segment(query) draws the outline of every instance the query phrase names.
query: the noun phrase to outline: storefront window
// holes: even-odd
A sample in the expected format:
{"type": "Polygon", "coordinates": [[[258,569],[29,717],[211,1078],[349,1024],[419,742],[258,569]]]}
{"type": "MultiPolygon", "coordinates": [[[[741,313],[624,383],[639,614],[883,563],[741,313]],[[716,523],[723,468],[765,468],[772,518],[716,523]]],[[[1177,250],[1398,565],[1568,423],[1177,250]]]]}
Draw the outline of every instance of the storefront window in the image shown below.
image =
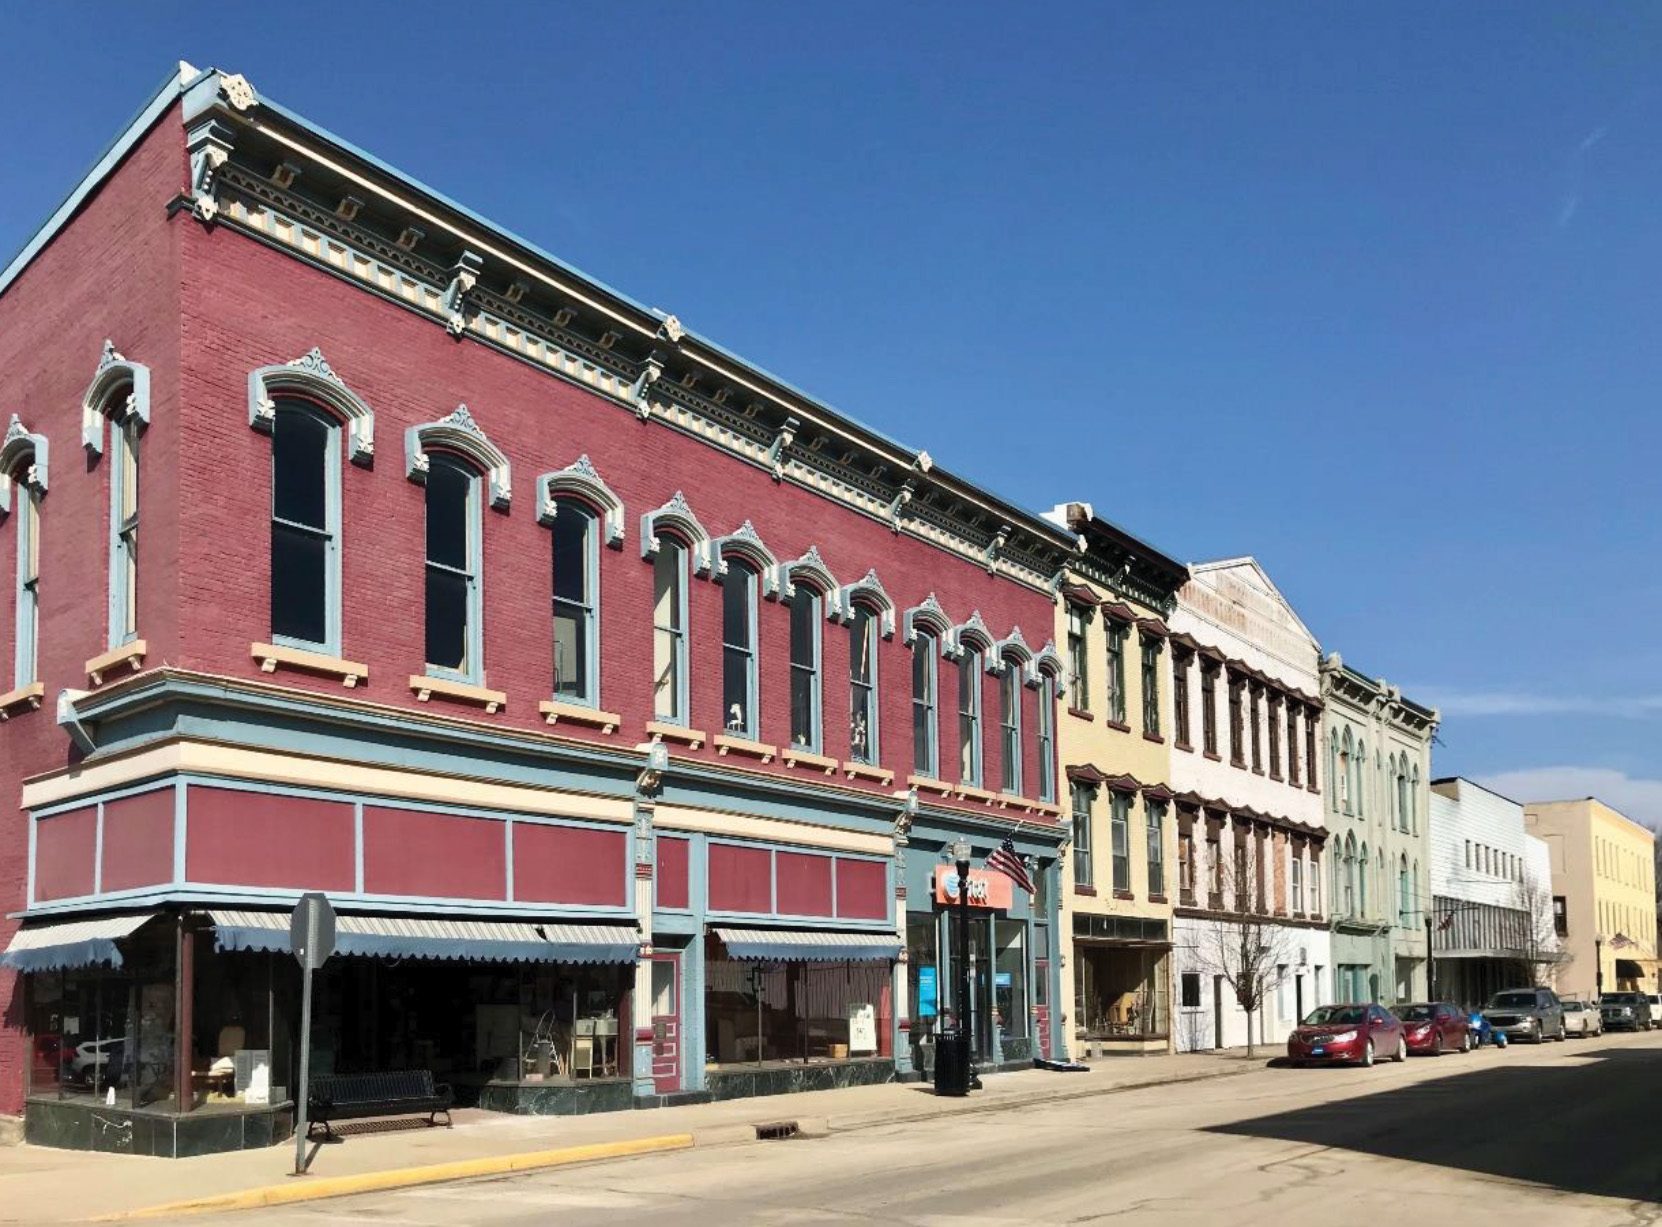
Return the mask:
{"type": "Polygon", "coordinates": [[[996,1013],[995,1023],[1004,1036],[1021,1037],[1029,1034],[1027,992],[1026,926],[1023,921],[995,920],[996,959],[994,991],[996,1013]]]}
{"type": "Polygon", "coordinates": [[[773,962],[731,959],[713,936],[706,950],[706,1052],[710,1064],[759,1064],[767,1062],[815,1062],[877,1056],[880,1050],[879,1021],[890,964],[886,962],[773,962]]]}

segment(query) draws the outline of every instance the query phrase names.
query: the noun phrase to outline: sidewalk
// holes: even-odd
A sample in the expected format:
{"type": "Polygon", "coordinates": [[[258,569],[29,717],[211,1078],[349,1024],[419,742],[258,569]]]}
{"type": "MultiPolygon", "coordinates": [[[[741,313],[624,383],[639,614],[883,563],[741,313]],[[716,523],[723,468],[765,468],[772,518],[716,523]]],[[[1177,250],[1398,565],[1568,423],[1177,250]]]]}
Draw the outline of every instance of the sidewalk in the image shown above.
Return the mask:
{"type": "Polygon", "coordinates": [[[271,1197],[331,1195],[698,1146],[755,1142],[755,1126],[794,1121],[807,1136],[878,1127],[957,1114],[1007,1110],[1032,1104],[1227,1076],[1262,1068],[1263,1058],[1248,1062],[1242,1053],[1100,1058],[1088,1073],[1057,1073],[1035,1070],[986,1076],[985,1089],[965,1099],[939,1099],[923,1084],[894,1084],[591,1116],[521,1117],[458,1109],[453,1129],[418,1127],[356,1134],[337,1144],[315,1146],[308,1177],[292,1178],[293,1142],[267,1149],[176,1160],[56,1150],[24,1146],[0,1148],[0,1223],[58,1223],[129,1214],[195,1199],[230,1197],[252,1205],[271,1197]]]}

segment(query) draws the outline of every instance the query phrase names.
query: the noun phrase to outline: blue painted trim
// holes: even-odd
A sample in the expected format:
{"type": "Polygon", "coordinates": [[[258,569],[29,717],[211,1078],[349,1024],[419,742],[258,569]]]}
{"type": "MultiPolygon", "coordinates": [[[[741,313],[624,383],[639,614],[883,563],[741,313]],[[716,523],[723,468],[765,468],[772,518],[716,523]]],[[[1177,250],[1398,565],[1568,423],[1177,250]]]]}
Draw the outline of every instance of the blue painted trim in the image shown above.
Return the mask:
{"type": "Polygon", "coordinates": [[[4,292],[77,212],[83,203],[118,166],[151,128],[192,83],[199,81],[204,74],[199,73],[186,80],[181,71],[175,71],[161,85],[152,97],[125,126],[61,203],[52,212],[0,273],[0,295],[4,292]]]}
{"type": "Polygon", "coordinates": [[[170,772],[166,777],[151,779],[144,782],[110,789],[41,807],[31,811],[32,817],[44,819],[66,812],[85,808],[90,805],[175,788],[175,778],[170,772]]]}
{"type": "MultiPolygon", "coordinates": [[[[39,668],[39,575],[34,589],[25,588],[28,561],[32,553],[38,564],[43,555],[38,544],[42,529],[40,489],[19,482],[14,534],[15,572],[14,601],[14,687],[21,688],[38,680],[39,668]]],[[[44,441],[34,451],[37,458],[44,460],[44,441]]],[[[0,473],[0,488],[10,480],[0,473]]]]}
{"type": "Polygon", "coordinates": [[[95,938],[78,943],[0,954],[0,967],[7,967],[18,973],[80,968],[100,963],[117,970],[123,966],[122,957],[114,941],[107,938],[95,938]]]}
{"type": "Polygon", "coordinates": [[[35,900],[37,849],[36,818],[31,814],[27,830],[28,847],[27,852],[26,887],[25,895],[26,907],[33,907],[35,900]]]}

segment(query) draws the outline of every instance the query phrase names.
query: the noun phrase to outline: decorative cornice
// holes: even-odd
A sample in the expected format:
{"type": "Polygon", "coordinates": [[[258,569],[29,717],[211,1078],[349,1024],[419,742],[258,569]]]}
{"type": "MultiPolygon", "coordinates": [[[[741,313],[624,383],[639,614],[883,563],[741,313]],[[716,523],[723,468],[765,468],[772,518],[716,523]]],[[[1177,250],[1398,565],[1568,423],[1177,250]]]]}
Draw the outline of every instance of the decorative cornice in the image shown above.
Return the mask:
{"type": "MultiPolygon", "coordinates": [[[[1093,610],[1103,604],[1105,598],[1088,585],[1063,582],[1060,586],[1060,596],[1070,607],[1089,610],[1093,610]]],[[[1060,572],[1059,578],[1065,576],[1065,572],[1060,572]]]]}
{"type": "Polygon", "coordinates": [[[861,579],[852,584],[837,589],[835,596],[835,613],[838,620],[847,621],[852,620],[855,603],[865,604],[878,611],[880,631],[884,639],[892,639],[895,633],[897,609],[896,604],[887,592],[874,569],[869,569],[861,579]]]}
{"type": "Polygon", "coordinates": [[[1111,791],[1127,794],[1135,794],[1141,791],[1145,786],[1132,775],[1128,774],[1122,774],[1105,779],[1106,787],[1111,791]]]}
{"type": "Polygon", "coordinates": [[[1173,801],[1177,795],[1168,787],[1163,784],[1144,785],[1141,790],[1144,799],[1165,803],[1173,801]]]}
{"type": "Polygon", "coordinates": [[[728,574],[729,565],[726,557],[729,553],[749,563],[755,570],[768,597],[776,597],[780,587],[779,560],[763,542],[751,521],[747,519],[733,533],[713,539],[710,545],[710,554],[713,573],[718,582],[728,574]]]}
{"type": "Polygon", "coordinates": [[[670,500],[660,508],[643,514],[640,529],[642,558],[655,559],[660,547],[659,531],[666,528],[682,540],[690,552],[695,574],[708,575],[711,570],[711,538],[690,507],[683,491],[677,490],[670,500]]]}
{"type": "Polygon", "coordinates": [[[951,620],[940,604],[935,594],[931,592],[922,603],[905,611],[902,620],[902,642],[910,646],[915,640],[920,626],[943,640],[943,649],[949,646],[945,641],[954,628],[951,620]]]}
{"type": "Polygon", "coordinates": [[[353,392],[333,369],[317,347],[290,362],[258,368],[250,373],[248,384],[249,418],[252,429],[270,434],[275,420],[275,397],[286,394],[317,402],[333,412],[347,427],[349,457],[353,463],[366,467],[372,464],[374,453],[374,414],[369,405],[353,392]]]}
{"type": "Polygon", "coordinates": [[[834,621],[841,620],[838,605],[839,586],[824,561],[816,545],[811,545],[805,553],[795,560],[777,564],[773,580],[773,590],[778,597],[787,603],[795,598],[798,579],[805,580],[823,598],[825,616],[834,621]]]}
{"type": "Polygon", "coordinates": [[[961,657],[968,649],[982,652],[984,670],[989,673],[997,673],[1002,668],[993,650],[996,641],[983,620],[979,610],[974,610],[968,620],[951,628],[943,645],[946,654],[953,657],[961,657]]]}
{"type": "Polygon", "coordinates": [[[1137,625],[1141,634],[1147,637],[1164,639],[1170,635],[1169,627],[1159,618],[1144,618],[1137,621],[1137,625]]]}
{"type": "Polygon", "coordinates": [[[111,340],[106,339],[92,380],[83,396],[82,413],[83,420],[82,443],[91,455],[101,455],[103,450],[104,422],[106,417],[119,424],[131,417],[137,421],[141,430],[148,428],[151,418],[150,372],[147,366],[129,361],[117,350],[111,340]],[[128,393],[116,404],[113,396],[124,388],[128,393]]]}
{"type": "Polygon", "coordinates": [[[507,456],[490,441],[473,417],[466,404],[460,404],[451,413],[436,421],[410,427],[406,432],[407,478],[418,484],[425,484],[429,466],[429,450],[434,448],[457,453],[471,461],[488,480],[490,505],[505,512],[511,503],[511,470],[507,456]]]}
{"type": "Polygon", "coordinates": [[[1047,640],[1034,656],[1027,669],[1028,681],[1029,686],[1038,686],[1040,675],[1047,675],[1059,684],[1066,672],[1064,663],[1056,649],[1053,640],[1047,640]]]}
{"type": "Polygon", "coordinates": [[[1105,601],[1101,607],[1106,616],[1127,626],[1137,623],[1140,619],[1133,609],[1121,602],[1115,601],[1105,601]]]}
{"type": "Polygon", "coordinates": [[[1089,763],[1082,764],[1072,764],[1065,767],[1065,773],[1070,783],[1079,784],[1095,788],[1100,786],[1107,782],[1110,777],[1100,769],[1089,763]]]}
{"type": "Polygon", "coordinates": [[[46,436],[29,432],[17,414],[13,413],[0,445],[0,514],[9,514],[12,504],[12,488],[16,480],[42,496],[47,492],[49,471],[49,446],[46,436]]]}
{"type": "Polygon", "coordinates": [[[545,473],[538,478],[538,521],[546,525],[553,524],[557,511],[557,500],[562,497],[570,497],[586,504],[598,515],[603,517],[606,545],[620,549],[625,536],[624,504],[599,475],[586,452],[565,469],[545,473]]]}

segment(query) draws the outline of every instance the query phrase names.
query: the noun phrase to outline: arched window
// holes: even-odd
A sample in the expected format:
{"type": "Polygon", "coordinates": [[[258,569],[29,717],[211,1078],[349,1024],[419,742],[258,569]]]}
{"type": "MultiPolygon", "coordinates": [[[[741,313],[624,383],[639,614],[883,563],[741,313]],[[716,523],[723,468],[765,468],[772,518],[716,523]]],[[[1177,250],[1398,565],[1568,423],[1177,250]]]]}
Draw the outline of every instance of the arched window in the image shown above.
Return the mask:
{"type": "Polygon", "coordinates": [[[1369,778],[1368,765],[1368,757],[1364,742],[1358,738],[1352,762],[1352,783],[1353,809],[1356,817],[1363,817],[1365,795],[1369,778]]]}
{"type": "Polygon", "coordinates": [[[429,454],[426,475],[426,555],[425,582],[426,665],[430,673],[478,684],[482,679],[480,475],[471,463],[446,451],[429,454]]]}
{"type": "Polygon", "coordinates": [[[1055,723],[1056,681],[1053,673],[1041,672],[1038,683],[1036,734],[1039,781],[1038,797],[1041,802],[1054,803],[1056,799],[1055,772],[1055,723]]]}
{"type": "Polygon", "coordinates": [[[730,735],[755,741],[757,733],[757,685],[756,604],[758,572],[748,563],[735,558],[726,564],[726,574],[722,577],[723,599],[723,728],[730,735]]]}
{"type": "Polygon", "coordinates": [[[654,713],[657,720],[675,724],[687,724],[686,619],[686,550],[679,540],[666,536],[658,539],[654,557],[654,713]]]}
{"type": "Polygon", "coordinates": [[[1369,915],[1369,886],[1368,879],[1371,867],[1368,847],[1365,842],[1360,845],[1358,860],[1358,875],[1357,915],[1364,916],[1369,915]]]}
{"type": "Polygon", "coordinates": [[[1421,779],[1419,768],[1416,763],[1412,771],[1412,776],[1409,782],[1408,799],[1408,817],[1411,827],[1412,833],[1417,835],[1419,830],[1418,817],[1418,803],[1421,779]]]}
{"type": "Polygon", "coordinates": [[[1021,689],[1021,670],[1019,662],[1006,658],[999,679],[1001,754],[1001,790],[1008,794],[1020,794],[1022,790],[1021,689]]]}
{"type": "Polygon", "coordinates": [[[1396,923],[1403,928],[1408,926],[1412,906],[1411,897],[1411,881],[1406,854],[1403,854],[1399,861],[1398,904],[1399,915],[1396,923]]]}
{"type": "Polygon", "coordinates": [[[881,616],[865,600],[859,600],[848,609],[850,664],[850,706],[849,719],[850,759],[858,763],[875,766],[880,760],[879,707],[877,700],[878,670],[877,647],[881,616]]]}
{"type": "Polygon", "coordinates": [[[981,710],[981,681],[983,658],[981,650],[966,646],[961,650],[958,660],[958,714],[960,779],[964,784],[980,787],[982,780],[981,710]]]}
{"type": "MultiPolygon", "coordinates": [[[[45,436],[29,433],[15,413],[0,444],[0,511],[9,513],[14,525],[15,572],[14,625],[14,691],[39,686],[38,649],[40,593],[40,508],[48,483],[48,448],[45,436]]],[[[38,691],[30,701],[38,707],[38,691]]]]}
{"type": "Polygon", "coordinates": [[[310,400],[282,397],[273,403],[268,428],[272,436],[271,632],[274,643],[335,655],[340,654],[340,429],[335,418],[310,400]]]}
{"type": "Polygon", "coordinates": [[[820,592],[804,582],[796,585],[790,599],[790,661],[791,739],[793,745],[815,752],[820,750],[822,741],[821,724],[821,613],[823,601],[820,592]]]}
{"type": "Polygon", "coordinates": [[[1342,810],[1347,814],[1353,812],[1352,743],[1349,728],[1344,730],[1337,753],[1338,785],[1342,810]]]}
{"type": "Polygon", "coordinates": [[[1356,846],[1353,836],[1347,835],[1345,845],[1344,907],[1346,916],[1357,916],[1357,873],[1356,846]]]}
{"type": "Polygon", "coordinates": [[[918,775],[939,778],[937,701],[939,654],[939,641],[935,634],[919,629],[911,636],[913,655],[912,670],[913,686],[912,707],[914,768],[918,775]]]}
{"type": "Polygon", "coordinates": [[[600,521],[593,509],[571,497],[553,499],[550,519],[552,550],[553,690],[555,701],[593,707],[599,705],[599,653],[598,585],[600,521]]]}
{"type": "Polygon", "coordinates": [[[128,361],[106,340],[97,372],[83,399],[83,442],[90,454],[102,454],[105,420],[111,426],[108,621],[108,645],[112,650],[137,639],[138,536],[139,516],[139,443],[150,418],[149,369],[128,361]]]}

